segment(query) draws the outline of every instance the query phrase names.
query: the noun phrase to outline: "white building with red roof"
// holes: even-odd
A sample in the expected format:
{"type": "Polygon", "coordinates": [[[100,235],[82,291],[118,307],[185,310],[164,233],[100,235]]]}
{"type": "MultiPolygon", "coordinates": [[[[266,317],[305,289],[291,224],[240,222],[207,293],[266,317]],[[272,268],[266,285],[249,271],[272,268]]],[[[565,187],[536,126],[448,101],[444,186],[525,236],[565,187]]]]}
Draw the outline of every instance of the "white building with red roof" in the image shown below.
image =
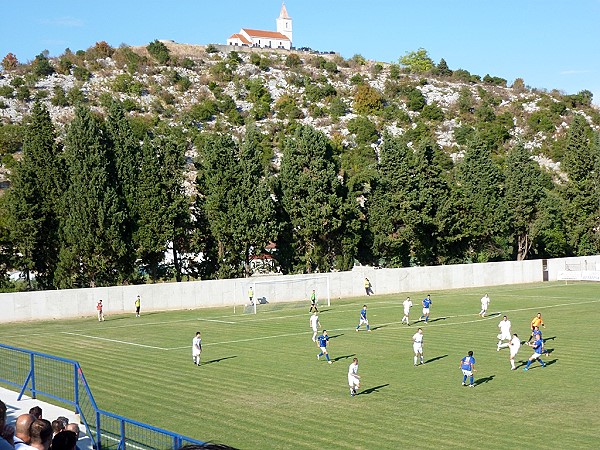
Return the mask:
{"type": "Polygon", "coordinates": [[[283,2],[279,17],[276,20],[277,31],[270,31],[242,28],[239,33],[232,34],[227,40],[227,45],[267,48],[277,48],[290,50],[292,46],[292,19],[288,14],[285,4],[283,2]]]}

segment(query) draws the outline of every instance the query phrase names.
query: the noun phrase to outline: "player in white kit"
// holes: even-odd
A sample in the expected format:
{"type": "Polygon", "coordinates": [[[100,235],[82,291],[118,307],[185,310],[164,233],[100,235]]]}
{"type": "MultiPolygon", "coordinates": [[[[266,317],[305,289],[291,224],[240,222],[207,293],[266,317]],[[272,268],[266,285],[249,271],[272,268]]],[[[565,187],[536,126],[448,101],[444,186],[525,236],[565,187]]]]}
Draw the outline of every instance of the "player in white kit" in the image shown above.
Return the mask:
{"type": "Polygon", "coordinates": [[[360,377],[357,372],[358,372],[358,359],[353,357],[353,362],[349,365],[348,376],[348,382],[350,390],[350,395],[355,396],[357,392],[356,391],[360,386],[360,377]]]}
{"type": "Polygon", "coordinates": [[[498,325],[500,332],[497,337],[498,338],[497,351],[501,349],[509,346],[509,344],[503,342],[504,340],[509,341],[512,339],[511,328],[511,323],[508,319],[506,315],[504,315],[502,320],[498,325]]]}
{"type": "Polygon", "coordinates": [[[411,301],[410,297],[407,297],[405,301],[403,303],[404,315],[401,322],[402,323],[406,322],[407,325],[411,325],[409,323],[409,317],[410,309],[413,305],[412,301],[411,301]]]}
{"type": "Polygon", "coordinates": [[[317,337],[318,331],[319,326],[320,328],[320,323],[316,311],[315,313],[314,311],[309,320],[310,327],[312,328],[313,332],[312,341],[315,342],[317,337]]]}
{"type": "Polygon", "coordinates": [[[422,328],[418,328],[417,332],[413,336],[413,348],[415,356],[414,357],[414,366],[416,366],[420,357],[420,364],[424,364],[423,355],[423,332],[422,328]]]}

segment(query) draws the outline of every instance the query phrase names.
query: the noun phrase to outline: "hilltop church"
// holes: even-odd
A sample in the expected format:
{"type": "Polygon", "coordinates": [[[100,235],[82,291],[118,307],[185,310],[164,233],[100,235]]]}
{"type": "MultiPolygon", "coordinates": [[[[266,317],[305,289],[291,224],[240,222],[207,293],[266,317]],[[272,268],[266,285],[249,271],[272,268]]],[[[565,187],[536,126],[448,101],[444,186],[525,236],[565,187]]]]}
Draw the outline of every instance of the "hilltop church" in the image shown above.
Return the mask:
{"type": "Polygon", "coordinates": [[[284,1],[279,16],[276,20],[276,25],[277,31],[270,31],[242,28],[239,33],[232,34],[227,40],[227,45],[238,46],[242,46],[266,48],[274,48],[291,50],[292,46],[292,20],[289,16],[284,1]]]}

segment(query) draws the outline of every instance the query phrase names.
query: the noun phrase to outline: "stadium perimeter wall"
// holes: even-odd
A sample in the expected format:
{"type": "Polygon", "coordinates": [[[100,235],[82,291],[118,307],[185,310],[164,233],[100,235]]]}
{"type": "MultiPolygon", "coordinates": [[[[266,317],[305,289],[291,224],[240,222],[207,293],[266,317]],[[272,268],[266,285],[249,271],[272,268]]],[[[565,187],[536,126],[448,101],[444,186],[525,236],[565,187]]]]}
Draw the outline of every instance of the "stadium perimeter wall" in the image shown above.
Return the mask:
{"type": "MultiPolygon", "coordinates": [[[[251,283],[260,281],[263,294],[269,303],[305,300],[311,283],[317,283],[314,275],[286,275],[238,279],[216,280],[125,286],[0,294],[0,323],[8,322],[95,316],[97,300],[103,299],[105,315],[133,312],[135,297],[140,294],[142,300],[142,311],[175,310],[240,305],[246,302],[246,292],[251,283]],[[271,285],[264,283],[274,281],[271,285]]],[[[579,265],[580,270],[600,270],[600,255],[583,257],[452,265],[390,269],[378,269],[367,266],[357,266],[352,271],[328,273],[331,299],[364,295],[364,278],[370,278],[375,294],[393,294],[464,288],[540,282],[557,280],[558,273],[568,265],[579,265]]],[[[324,293],[318,292],[319,297],[323,299],[324,293]]],[[[323,287],[323,278],[317,285],[323,287]]],[[[262,292],[256,292],[258,298],[262,292]]]]}

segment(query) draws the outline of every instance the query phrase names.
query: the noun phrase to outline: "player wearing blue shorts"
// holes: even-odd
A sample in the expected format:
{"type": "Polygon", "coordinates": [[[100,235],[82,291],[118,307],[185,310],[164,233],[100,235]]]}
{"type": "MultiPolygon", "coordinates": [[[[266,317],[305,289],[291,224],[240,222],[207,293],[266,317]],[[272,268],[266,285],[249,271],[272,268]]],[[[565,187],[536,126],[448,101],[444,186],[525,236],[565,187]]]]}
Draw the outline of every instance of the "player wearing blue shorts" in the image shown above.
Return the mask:
{"type": "Polygon", "coordinates": [[[321,356],[325,355],[326,358],[329,364],[332,364],[332,361],[331,361],[326,347],[329,340],[329,336],[328,335],[327,330],[323,330],[322,335],[321,335],[317,338],[319,347],[321,351],[321,353],[317,355],[317,359],[319,360],[321,356]]]}
{"type": "Polygon", "coordinates": [[[459,366],[463,373],[463,378],[462,385],[464,386],[466,385],[466,381],[469,376],[470,382],[469,387],[474,387],[474,377],[473,373],[476,372],[475,365],[475,359],[473,356],[473,351],[469,351],[467,356],[463,357],[460,362],[460,366],[459,366]]]}

